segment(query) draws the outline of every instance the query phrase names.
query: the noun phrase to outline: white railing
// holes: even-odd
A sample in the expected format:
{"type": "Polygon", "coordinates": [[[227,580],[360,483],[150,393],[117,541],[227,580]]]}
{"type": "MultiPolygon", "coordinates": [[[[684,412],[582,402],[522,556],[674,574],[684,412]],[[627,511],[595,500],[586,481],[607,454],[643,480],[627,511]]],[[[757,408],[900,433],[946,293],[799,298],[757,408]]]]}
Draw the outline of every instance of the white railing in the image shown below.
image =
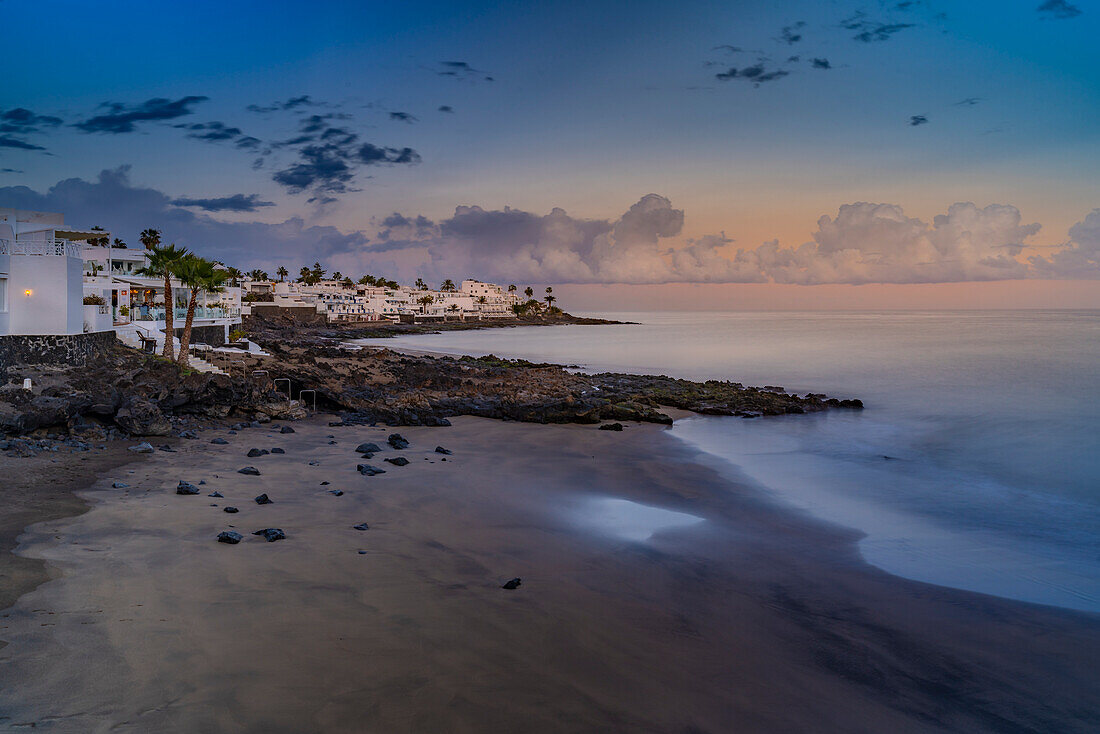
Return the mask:
{"type": "Polygon", "coordinates": [[[51,239],[32,241],[16,241],[0,239],[0,255],[66,256],[78,258],[82,257],[82,243],[61,239],[51,239]]]}

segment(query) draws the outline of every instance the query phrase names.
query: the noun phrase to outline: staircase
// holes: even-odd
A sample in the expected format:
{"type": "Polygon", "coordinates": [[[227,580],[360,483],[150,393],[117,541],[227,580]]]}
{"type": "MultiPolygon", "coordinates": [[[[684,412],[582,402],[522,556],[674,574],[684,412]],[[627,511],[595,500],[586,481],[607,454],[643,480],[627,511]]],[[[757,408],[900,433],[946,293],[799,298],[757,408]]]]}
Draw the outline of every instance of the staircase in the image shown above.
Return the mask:
{"type": "MultiPolygon", "coordinates": [[[[126,345],[138,349],[142,348],[142,337],[156,339],[155,354],[161,354],[164,346],[164,334],[156,330],[143,328],[133,323],[115,326],[114,330],[117,338],[126,345]]],[[[189,367],[202,373],[226,374],[224,370],[217,366],[196,355],[193,351],[189,359],[189,367]]]]}

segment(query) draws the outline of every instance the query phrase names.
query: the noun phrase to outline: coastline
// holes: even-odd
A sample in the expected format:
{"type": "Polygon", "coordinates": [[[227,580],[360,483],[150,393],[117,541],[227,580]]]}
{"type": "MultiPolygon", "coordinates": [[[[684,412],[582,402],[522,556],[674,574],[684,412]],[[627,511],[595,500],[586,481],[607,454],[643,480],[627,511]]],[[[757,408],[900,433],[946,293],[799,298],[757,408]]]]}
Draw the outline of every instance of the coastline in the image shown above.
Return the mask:
{"type": "Polygon", "coordinates": [[[902,580],[862,563],[854,534],[787,510],[721,477],[657,426],[631,424],[620,434],[582,426],[539,426],[460,417],[452,428],[402,428],[412,465],[397,468],[372,459],[388,473],[366,479],[355,472],[357,441],[382,442],[393,429],[331,428],[316,420],[298,422],[289,436],[254,427],[233,436],[214,430],[138,466],[105,472],[90,492],[92,512],[60,522],[41,523],[26,532],[21,550],[67,572],[25,596],[0,619],[0,636],[14,643],[2,651],[0,722],[37,721],[58,731],[84,731],[126,721],[134,732],[152,727],[357,731],[367,724],[387,731],[589,731],[608,728],[647,731],[919,731],[1090,730],[1100,723],[1100,688],[1089,671],[1100,650],[1100,620],[1091,616],[902,580]],[[616,497],[705,518],[703,524],[659,533],[645,543],[630,541],[573,522],[592,497],[616,497]],[[227,499],[175,496],[177,479],[205,480],[227,499]],[[61,645],[100,664],[63,670],[46,663],[61,645]],[[269,524],[285,528],[289,539],[268,545],[246,533],[269,524]],[[213,542],[229,518],[247,537],[238,547],[213,542]],[[248,447],[285,446],[286,456],[243,457],[248,447]],[[260,467],[263,477],[243,477],[234,471],[247,463],[260,467]],[[523,587],[509,593],[498,587],[511,576],[523,577],[523,587]],[[276,504],[259,508],[250,499],[262,489],[276,504]],[[232,502],[242,511],[230,517],[209,504],[232,502]],[[438,443],[455,451],[446,464],[431,449],[438,443]],[[132,489],[109,490],[111,478],[127,480],[132,489]],[[212,436],[226,436],[229,446],[210,446],[212,436]],[[371,529],[360,534],[349,526],[365,520],[371,529]]]}

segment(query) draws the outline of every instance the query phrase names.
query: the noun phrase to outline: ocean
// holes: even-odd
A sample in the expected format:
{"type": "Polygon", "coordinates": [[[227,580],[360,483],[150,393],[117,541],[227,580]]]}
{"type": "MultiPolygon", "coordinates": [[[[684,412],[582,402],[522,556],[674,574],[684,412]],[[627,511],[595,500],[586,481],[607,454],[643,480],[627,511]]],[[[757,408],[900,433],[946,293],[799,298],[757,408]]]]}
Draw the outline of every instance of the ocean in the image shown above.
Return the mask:
{"type": "MultiPolygon", "coordinates": [[[[486,354],[573,365],[585,370],[664,374],[698,380],[727,379],[750,385],[781,385],[788,391],[863,399],[865,410],[755,419],[699,416],[677,421],[670,435],[717,458],[723,471],[776,501],[865,535],[858,546],[866,561],[898,576],[1025,601],[1100,612],[1100,311],[899,312],[667,312],[598,314],[638,324],[609,326],[527,327],[406,336],[397,340],[402,346],[458,354],[486,354]]],[[[397,346],[392,339],[366,341],[397,346]]]]}

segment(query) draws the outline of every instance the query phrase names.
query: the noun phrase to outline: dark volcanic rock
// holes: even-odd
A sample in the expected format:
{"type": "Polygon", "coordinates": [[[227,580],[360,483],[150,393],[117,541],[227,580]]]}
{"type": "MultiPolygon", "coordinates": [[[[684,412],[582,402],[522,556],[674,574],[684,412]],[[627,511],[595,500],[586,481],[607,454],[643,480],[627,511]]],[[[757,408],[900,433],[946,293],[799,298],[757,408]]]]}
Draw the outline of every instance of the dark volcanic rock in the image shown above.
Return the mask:
{"type": "Polygon", "coordinates": [[[220,438],[215,438],[210,441],[211,444],[220,445],[226,445],[229,443],[226,439],[220,438]]]}
{"type": "Polygon", "coordinates": [[[513,590],[519,587],[522,583],[521,579],[517,577],[510,580],[501,586],[501,588],[509,590],[513,590]]]}
{"type": "Polygon", "coordinates": [[[353,530],[354,529],[361,531],[365,531],[369,529],[368,524],[364,522],[353,526],[353,530]]]}
{"type": "Polygon", "coordinates": [[[275,447],[277,448],[272,448],[270,451],[271,454],[284,454],[286,453],[284,449],[275,447]]]}
{"type": "Polygon", "coordinates": [[[254,467],[250,466],[246,466],[238,470],[238,473],[247,475],[258,476],[261,474],[259,470],[254,467]]]}
{"type": "Polygon", "coordinates": [[[131,434],[141,436],[161,436],[168,435],[171,430],[170,424],[158,406],[151,401],[139,398],[134,398],[123,404],[114,417],[115,422],[121,428],[131,434]]]}
{"type": "Polygon", "coordinates": [[[409,442],[399,434],[395,433],[390,435],[387,440],[388,444],[395,449],[403,449],[408,448],[409,442]]]}
{"type": "Polygon", "coordinates": [[[265,455],[270,452],[265,450],[257,448],[252,448],[246,454],[247,458],[254,458],[265,455]]]}
{"type": "Polygon", "coordinates": [[[134,446],[128,447],[128,450],[137,453],[147,454],[148,453],[153,453],[155,450],[153,446],[147,442],[143,442],[134,446]]]}
{"type": "Polygon", "coordinates": [[[291,434],[296,432],[292,427],[288,426],[284,426],[280,428],[280,434],[291,434]]]}
{"type": "Polygon", "coordinates": [[[271,498],[267,496],[267,492],[265,492],[256,498],[256,505],[271,505],[271,498]]]}
{"type": "Polygon", "coordinates": [[[376,453],[381,451],[381,449],[377,444],[370,442],[360,443],[356,448],[355,451],[359,453],[376,453]]]}
{"type": "Polygon", "coordinates": [[[214,491],[214,492],[208,494],[208,497],[215,498],[223,498],[224,496],[223,494],[218,491],[214,491]]]}
{"type": "Polygon", "coordinates": [[[370,465],[362,464],[358,464],[356,468],[359,473],[366,476],[373,476],[378,474],[385,473],[385,470],[370,465]]]}
{"type": "Polygon", "coordinates": [[[615,431],[620,432],[624,430],[623,424],[615,422],[617,423],[603,424],[599,426],[598,430],[611,431],[615,431]]]}
{"type": "Polygon", "coordinates": [[[217,537],[218,542],[230,544],[238,544],[243,539],[242,535],[234,531],[222,531],[217,537]]]}
{"type": "Polygon", "coordinates": [[[337,489],[332,489],[334,490],[328,490],[329,493],[335,496],[341,496],[345,493],[341,490],[337,489]]]}
{"type": "Polygon", "coordinates": [[[129,486],[128,484],[121,482],[115,482],[112,484],[112,488],[119,489],[124,488],[128,488],[129,486]]]}
{"type": "Polygon", "coordinates": [[[226,506],[223,511],[226,513],[234,514],[239,512],[238,508],[234,506],[226,506]]]}
{"type": "Polygon", "coordinates": [[[409,460],[404,457],[395,457],[393,458],[385,458],[384,461],[392,464],[398,466],[405,466],[409,464],[409,460]]]}
{"type": "Polygon", "coordinates": [[[198,433],[194,430],[183,430],[178,435],[179,438],[188,439],[198,439],[198,433]]]}
{"type": "Polygon", "coordinates": [[[266,528],[261,530],[255,531],[251,534],[264,537],[268,542],[272,542],[283,539],[287,537],[285,533],[282,529],[274,528],[266,528]]]}
{"type": "Polygon", "coordinates": [[[176,489],[176,494],[183,495],[197,495],[201,492],[198,487],[184,480],[180,480],[176,489]]]}
{"type": "Polygon", "coordinates": [[[452,455],[453,453],[452,451],[441,446],[437,446],[434,451],[439,454],[452,455]]]}

